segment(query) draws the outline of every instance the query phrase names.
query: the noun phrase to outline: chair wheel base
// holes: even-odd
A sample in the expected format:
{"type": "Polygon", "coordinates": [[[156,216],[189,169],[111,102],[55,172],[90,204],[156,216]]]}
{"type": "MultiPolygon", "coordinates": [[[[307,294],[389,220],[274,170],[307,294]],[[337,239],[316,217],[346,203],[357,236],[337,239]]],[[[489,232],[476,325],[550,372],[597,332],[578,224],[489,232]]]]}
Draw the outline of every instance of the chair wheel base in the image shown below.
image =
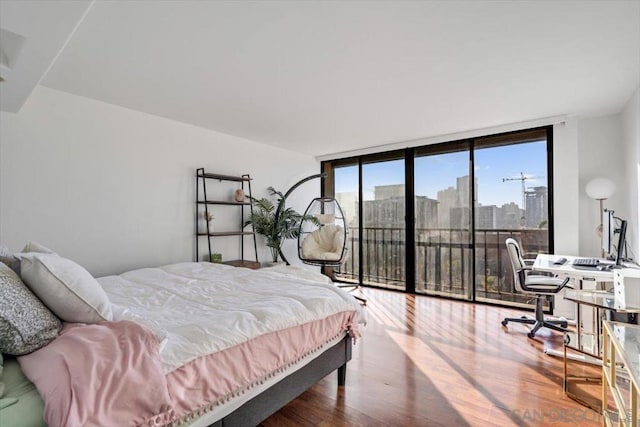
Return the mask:
{"type": "Polygon", "coordinates": [[[504,320],[502,321],[501,322],[502,326],[506,327],[508,323],[508,321],[504,320]]]}
{"type": "Polygon", "coordinates": [[[533,339],[535,337],[535,333],[534,332],[530,332],[528,333],[527,334],[528,338],[533,339]]]}

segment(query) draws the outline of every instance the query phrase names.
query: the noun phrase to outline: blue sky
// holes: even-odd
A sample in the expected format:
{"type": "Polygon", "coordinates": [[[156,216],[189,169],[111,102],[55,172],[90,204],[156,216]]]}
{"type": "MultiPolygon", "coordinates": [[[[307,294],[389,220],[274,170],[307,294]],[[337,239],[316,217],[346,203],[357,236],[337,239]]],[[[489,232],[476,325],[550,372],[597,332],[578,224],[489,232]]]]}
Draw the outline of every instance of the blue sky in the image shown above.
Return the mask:
{"type": "MultiPolygon", "coordinates": [[[[526,187],[546,186],[546,145],[543,141],[529,143],[480,149],[475,150],[475,162],[479,201],[484,205],[500,205],[511,202],[521,205],[522,194],[520,180],[503,182],[503,178],[519,178],[521,172],[528,178],[525,182],[526,187]]],[[[438,190],[456,186],[456,178],[469,174],[469,152],[455,152],[416,158],[415,164],[416,194],[436,198],[438,190]]],[[[365,164],[363,168],[364,194],[365,200],[373,198],[373,188],[378,185],[400,184],[404,183],[404,165],[402,159],[379,163],[365,164]]],[[[336,192],[357,192],[357,166],[336,169],[336,192]]]]}

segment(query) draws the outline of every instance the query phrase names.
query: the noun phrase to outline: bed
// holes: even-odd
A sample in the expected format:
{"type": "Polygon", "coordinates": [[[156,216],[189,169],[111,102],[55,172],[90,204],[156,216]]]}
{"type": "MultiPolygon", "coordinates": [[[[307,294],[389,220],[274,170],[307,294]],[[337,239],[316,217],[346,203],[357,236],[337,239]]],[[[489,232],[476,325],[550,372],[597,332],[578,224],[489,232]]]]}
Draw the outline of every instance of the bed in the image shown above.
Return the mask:
{"type": "MultiPolygon", "coordinates": [[[[142,269],[97,279],[108,305],[86,299],[108,319],[84,324],[66,320],[54,338],[39,349],[17,357],[21,370],[35,385],[44,402],[44,419],[51,425],[134,425],[249,426],[256,425],[331,372],[337,371],[339,385],[345,385],[346,363],[351,359],[351,346],[364,320],[362,309],[353,297],[333,285],[323,275],[300,267],[281,267],[253,270],[208,263],[181,263],[155,268],[142,269]]],[[[33,260],[60,263],[57,254],[22,256],[22,275],[30,290],[61,318],[77,314],[62,311],[48,295],[41,294],[28,267],[33,260]]],[[[48,268],[60,277],[66,270],[48,268]]]]}

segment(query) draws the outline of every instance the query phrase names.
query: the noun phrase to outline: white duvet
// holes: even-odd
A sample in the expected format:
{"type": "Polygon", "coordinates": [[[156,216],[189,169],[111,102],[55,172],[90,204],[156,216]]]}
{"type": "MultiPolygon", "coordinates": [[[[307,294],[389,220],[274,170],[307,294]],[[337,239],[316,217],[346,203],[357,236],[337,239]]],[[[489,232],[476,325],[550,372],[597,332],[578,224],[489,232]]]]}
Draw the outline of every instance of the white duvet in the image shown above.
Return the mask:
{"type": "Polygon", "coordinates": [[[114,320],[132,320],[149,326],[161,340],[161,354],[164,373],[168,373],[200,356],[223,350],[260,335],[316,320],[322,319],[332,314],[345,311],[357,311],[360,324],[364,322],[363,313],[360,306],[352,296],[335,286],[324,276],[300,267],[286,267],[252,270],[211,263],[180,263],[157,268],[139,269],[116,276],[103,277],[98,279],[113,305],[114,320]]]}

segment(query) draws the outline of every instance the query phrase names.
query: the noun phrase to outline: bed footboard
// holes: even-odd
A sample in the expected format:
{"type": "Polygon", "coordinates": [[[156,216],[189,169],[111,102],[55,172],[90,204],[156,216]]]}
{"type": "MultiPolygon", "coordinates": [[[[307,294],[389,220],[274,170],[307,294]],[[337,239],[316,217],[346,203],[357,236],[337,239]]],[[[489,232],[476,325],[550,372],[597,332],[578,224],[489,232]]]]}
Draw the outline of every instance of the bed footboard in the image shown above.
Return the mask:
{"type": "Polygon", "coordinates": [[[347,334],[345,338],[332,347],[328,349],[304,367],[286,377],[233,412],[209,427],[255,426],[290,402],[330,373],[337,370],[338,386],[344,386],[346,378],[346,370],[347,362],[352,358],[352,339],[347,334]]]}

